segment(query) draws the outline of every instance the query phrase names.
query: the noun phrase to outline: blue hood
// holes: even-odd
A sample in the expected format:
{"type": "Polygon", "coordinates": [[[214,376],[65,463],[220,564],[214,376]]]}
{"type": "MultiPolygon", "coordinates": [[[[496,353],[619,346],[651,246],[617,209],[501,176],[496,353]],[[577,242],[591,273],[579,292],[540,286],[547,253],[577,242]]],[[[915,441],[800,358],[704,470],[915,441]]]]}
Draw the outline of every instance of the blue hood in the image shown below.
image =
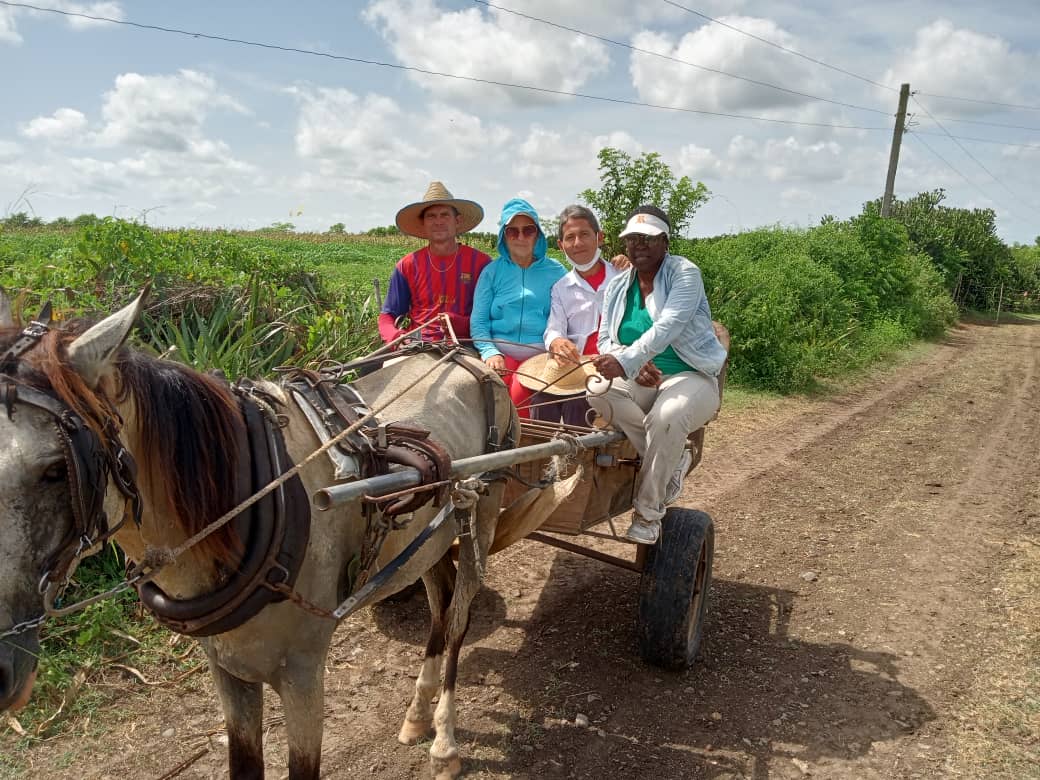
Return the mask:
{"type": "Polygon", "coordinates": [[[508,201],[503,208],[500,217],[497,250],[499,256],[513,262],[508,250],[504,237],[504,229],[511,219],[519,214],[529,216],[539,228],[539,234],[533,250],[534,261],[536,262],[546,257],[548,248],[547,240],[541,228],[538,215],[534,208],[526,200],[515,198],[508,201]]]}

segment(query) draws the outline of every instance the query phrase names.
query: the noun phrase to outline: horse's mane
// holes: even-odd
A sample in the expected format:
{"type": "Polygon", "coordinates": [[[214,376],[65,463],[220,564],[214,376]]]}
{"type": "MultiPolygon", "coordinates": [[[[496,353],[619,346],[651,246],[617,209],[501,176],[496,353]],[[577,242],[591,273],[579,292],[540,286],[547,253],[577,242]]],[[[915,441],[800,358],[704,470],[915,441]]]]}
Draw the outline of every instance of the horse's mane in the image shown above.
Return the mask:
{"type": "MultiPolygon", "coordinates": [[[[134,405],[139,482],[159,502],[166,496],[172,520],[191,536],[235,506],[235,476],[243,427],[236,400],[222,381],[175,362],[157,359],[123,346],[115,358],[116,384],[103,383],[92,389],[68,363],[68,345],[86,329],[86,323],[72,322],[60,330],[49,331],[21,361],[16,380],[55,395],[100,436],[111,421],[119,422],[116,404],[130,400],[134,405]]],[[[192,555],[209,563],[232,561],[242,549],[230,523],[192,548],[192,555]]],[[[0,351],[5,349],[20,335],[18,329],[0,329],[0,351]]]]}

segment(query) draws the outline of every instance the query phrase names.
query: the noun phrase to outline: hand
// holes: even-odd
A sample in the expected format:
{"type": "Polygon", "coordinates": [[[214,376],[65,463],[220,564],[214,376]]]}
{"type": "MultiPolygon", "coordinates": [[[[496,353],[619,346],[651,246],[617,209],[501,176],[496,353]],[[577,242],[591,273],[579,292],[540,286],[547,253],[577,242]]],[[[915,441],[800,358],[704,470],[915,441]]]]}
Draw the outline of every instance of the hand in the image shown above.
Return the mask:
{"type": "Polygon", "coordinates": [[[617,378],[624,378],[626,375],[623,368],[615,356],[608,354],[597,356],[593,361],[598,373],[604,378],[609,380],[617,378]]]}
{"type": "Polygon", "coordinates": [[[628,269],[631,265],[630,259],[625,254],[618,254],[611,259],[610,263],[616,270],[621,271],[628,269]]]}
{"type": "Polygon", "coordinates": [[[549,351],[555,357],[560,358],[577,364],[581,362],[581,355],[574,343],[565,337],[559,337],[551,341],[549,351]]]}
{"type": "Polygon", "coordinates": [[[495,354],[485,359],[485,364],[490,368],[500,374],[504,373],[506,369],[506,366],[504,358],[501,354],[495,354]]]}
{"type": "Polygon", "coordinates": [[[648,362],[640,369],[635,378],[636,383],[646,387],[657,387],[661,382],[663,378],[663,372],[652,362],[648,362]]]}

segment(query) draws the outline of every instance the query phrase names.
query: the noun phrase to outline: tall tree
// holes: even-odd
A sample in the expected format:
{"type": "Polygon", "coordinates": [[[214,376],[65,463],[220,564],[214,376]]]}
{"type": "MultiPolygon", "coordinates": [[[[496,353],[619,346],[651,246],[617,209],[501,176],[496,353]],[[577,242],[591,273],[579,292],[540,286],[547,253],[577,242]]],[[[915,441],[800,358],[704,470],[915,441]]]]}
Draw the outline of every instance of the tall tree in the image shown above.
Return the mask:
{"type": "Polygon", "coordinates": [[[697,209],[709,199],[711,193],[702,182],[693,183],[686,175],[677,179],[657,152],[645,153],[635,159],[620,149],[605,147],[598,154],[601,185],[598,190],[586,189],[578,197],[598,213],[610,252],[620,251],[619,235],[630,212],[642,204],[651,203],[665,210],[672,225],[672,235],[681,235],[689,225],[697,209]]]}

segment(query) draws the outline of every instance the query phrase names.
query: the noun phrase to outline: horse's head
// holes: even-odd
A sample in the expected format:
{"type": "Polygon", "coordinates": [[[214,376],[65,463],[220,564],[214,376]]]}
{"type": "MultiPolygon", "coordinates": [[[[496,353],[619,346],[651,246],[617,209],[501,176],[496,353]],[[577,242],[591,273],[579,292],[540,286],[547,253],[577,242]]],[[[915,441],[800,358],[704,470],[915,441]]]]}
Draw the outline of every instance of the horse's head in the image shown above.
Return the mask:
{"type": "MultiPolygon", "coordinates": [[[[0,487],[0,711],[19,708],[28,700],[35,676],[39,646],[39,630],[34,623],[45,611],[41,587],[59,561],[69,564],[79,549],[82,535],[90,536],[104,520],[83,517],[84,509],[102,511],[94,497],[104,494],[105,484],[86,485],[84,476],[98,473],[87,464],[77,464],[75,423],[94,429],[99,423],[95,391],[112,369],[112,359],[125,340],[141,308],[142,298],[76,337],[41,326],[32,331],[15,328],[7,300],[0,294],[0,487]]],[[[108,481],[102,468],[100,479],[108,481]]]]}

